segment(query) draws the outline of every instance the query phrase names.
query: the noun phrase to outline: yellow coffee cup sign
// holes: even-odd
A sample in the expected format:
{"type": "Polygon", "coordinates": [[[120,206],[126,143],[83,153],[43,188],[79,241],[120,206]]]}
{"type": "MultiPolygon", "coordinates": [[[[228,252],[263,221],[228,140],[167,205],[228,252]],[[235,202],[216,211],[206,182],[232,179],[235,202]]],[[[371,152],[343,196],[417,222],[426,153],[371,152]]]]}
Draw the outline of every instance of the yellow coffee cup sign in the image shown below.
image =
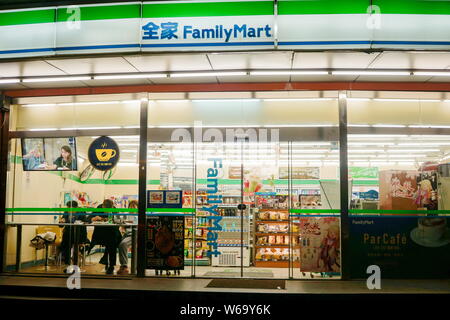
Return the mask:
{"type": "Polygon", "coordinates": [[[100,161],[108,161],[112,158],[116,156],[116,151],[112,149],[97,149],[95,150],[97,158],[100,161]]]}

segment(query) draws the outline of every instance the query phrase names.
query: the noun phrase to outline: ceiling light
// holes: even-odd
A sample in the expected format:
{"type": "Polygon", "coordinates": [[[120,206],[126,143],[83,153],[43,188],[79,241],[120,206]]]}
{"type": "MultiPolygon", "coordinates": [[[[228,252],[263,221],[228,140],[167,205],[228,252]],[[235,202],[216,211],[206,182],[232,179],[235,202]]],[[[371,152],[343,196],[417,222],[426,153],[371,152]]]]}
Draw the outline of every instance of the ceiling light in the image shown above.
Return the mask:
{"type": "Polygon", "coordinates": [[[407,127],[414,128],[450,128],[450,126],[440,125],[410,125],[407,127]]]}
{"type": "Polygon", "coordinates": [[[413,72],[414,75],[421,76],[450,76],[450,72],[431,72],[427,71],[423,72],[421,71],[419,72],[413,72]]]}
{"type": "Polygon", "coordinates": [[[407,126],[405,125],[399,125],[383,124],[375,124],[373,125],[372,126],[372,127],[387,128],[402,128],[407,126]]]}
{"type": "Polygon", "coordinates": [[[25,104],[21,106],[23,107],[53,107],[57,105],[54,103],[52,104],[25,104]]]}
{"type": "Polygon", "coordinates": [[[311,75],[327,75],[330,73],[327,71],[315,71],[311,70],[311,71],[306,70],[300,71],[288,70],[290,71],[252,71],[251,70],[250,75],[257,75],[255,76],[262,75],[311,75]]]}
{"type": "Polygon", "coordinates": [[[285,98],[268,98],[266,99],[262,99],[265,101],[329,101],[336,100],[336,98],[291,98],[293,99],[285,98]]]}
{"type": "Polygon", "coordinates": [[[81,102],[63,103],[59,103],[55,105],[60,106],[72,106],[89,105],[98,105],[113,104],[117,104],[121,102],[117,101],[96,101],[94,102],[81,102]]]}
{"type": "Polygon", "coordinates": [[[348,101],[369,101],[372,99],[368,98],[347,98],[348,101]]]}
{"type": "Polygon", "coordinates": [[[438,152],[441,150],[439,149],[425,149],[422,148],[418,149],[390,149],[386,151],[389,153],[395,153],[406,152],[410,153],[423,152],[438,152]]]}
{"type": "Polygon", "coordinates": [[[98,75],[94,76],[95,81],[96,80],[101,80],[120,79],[132,79],[151,78],[166,78],[168,74],[162,73],[160,74],[126,74],[122,75],[118,74],[114,75],[98,75]]]}
{"type": "Polygon", "coordinates": [[[20,79],[16,78],[12,78],[8,79],[0,79],[0,84],[3,84],[16,83],[20,82],[20,79]]]}
{"type": "Polygon", "coordinates": [[[385,102],[441,102],[441,100],[437,99],[402,99],[384,98],[375,98],[374,101],[385,102]]]}
{"type": "Polygon", "coordinates": [[[118,126],[111,126],[109,127],[89,127],[75,128],[78,130],[88,130],[105,129],[119,129],[122,127],[118,126]]]}
{"type": "Polygon", "coordinates": [[[28,129],[28,131],[55,131],[59,129],[56,128],[35,128],[31,129],[28,129]]]}
{"type": "Polygon", "coordinates": [[[92,78],[88,76],[75,76],[73,77],[53,77],[33,78],[26,78],[22,79],[22,82],[26,83],[37,82],[46,82],[65,81],[76,81],[89,80],[92,78]]]}
{"type": "Polygon", "coordinates": [[[176,73],[170,74],[171,79],[172,78],[185,77],[206,77],[210,76],[214,77],[225,76],[244,76],[248,74],[245,72],[187,72],[185,73],[176,73]]]}
{"type": "Polygon", "coordinates": [[[349,70],[347,71],[332,71],[333,76],[334,75],[361,75],[386,76],[406,76],[410,75],[410,72],[404,71],[355,71],[349,70]]]}

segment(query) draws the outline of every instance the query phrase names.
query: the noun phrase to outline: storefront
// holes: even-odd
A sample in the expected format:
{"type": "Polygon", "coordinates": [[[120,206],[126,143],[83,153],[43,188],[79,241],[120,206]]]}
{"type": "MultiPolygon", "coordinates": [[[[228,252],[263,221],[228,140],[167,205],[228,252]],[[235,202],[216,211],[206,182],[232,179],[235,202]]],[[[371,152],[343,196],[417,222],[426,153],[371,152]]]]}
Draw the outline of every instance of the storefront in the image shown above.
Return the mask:
{"type": "Polygon", "coordinates": [[[350,1],[339,9],[327,1],[240,1],[201,1],[195,2],[136,3],[47,8],[25,11],[1,12],[0,38],[9,36],[5,28],[14,28],[16,38],[1,43],[0,54],[9,61],[0,62],[2,95],[1,168],[2,193],[0,203],[6,210],[0,221],[5,250],[1,258],[3,273],[61,275],[68,265],[79,265],[83,274],[94,276],[122,276],[277,279],[343,279],[367,277],[367,267],[378,264],[386,278],[448,278],[450,270],[449,200],[450,102],[448,72],[450,38],[441,28],[449,30],[449,5],[439,2],[425,6],[423,1],[393,5],[386,1],[350,1]],[[399,27],[399,21],[413,21],[421,31],[399,27]],[[35,236],[44,234],[50,237],[43,241],[35,236]]]}

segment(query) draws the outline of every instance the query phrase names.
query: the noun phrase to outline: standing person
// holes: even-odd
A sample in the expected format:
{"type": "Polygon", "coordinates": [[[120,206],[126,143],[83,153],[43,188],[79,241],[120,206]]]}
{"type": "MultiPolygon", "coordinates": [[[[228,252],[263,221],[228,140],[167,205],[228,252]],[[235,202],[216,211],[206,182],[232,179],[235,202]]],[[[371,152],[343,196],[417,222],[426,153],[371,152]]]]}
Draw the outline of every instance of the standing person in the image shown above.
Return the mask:
{"type": "MultiPolygon", "coordinates": [[[[122,239],[119,245],[119,256],[120,268],[116,273],[120,275],[125,275],[129,274],[128,263],[128,250],[131,245],[132,241],[132,226],[128,227],[124,227],[123,230],[124,231],[122,239]]],[[[138,209],[138,201],[132,199],[129,203],[128,208],[138,209]]],[[[137,217],[133,215],[131,219],[133,222],[133,224],[137,224],[137,217]]],[[[125,223],[126,216],[122,216],[119,223],[125,223]]],[[[131,211],[130,214],[134,214],[131,211]]]]}
{"type": "MultiPolygon", "coordinates": [[[[107,258],[105,262],[104,259],[101,259],[100,263],[105,263],[106,274],[113,274],[116,261],[117,257],[117,249],[122,237],[118,227],[116,226],[100,226],[95,228],[93,235],[92,241],[91,248],[98,244],[105,246],[105,254],[107,258]]],[[[114,208],[113,201],[109,199],[105,199],[102,204],[102,208],[114,208]]],[[[92,221],[108,221],[108,217],[104,213],[92,218],[92,221]]]]}
{"type": "MultiPolygon", "coordinates": [[[[74,211],[69,211],[64,213],[60,219],[58,223],[66,223],[71,225],[64,226],[60,248],[61,252],[63,256],[63,260],[66,267],[63,269],[65,274],[67,270],[67,266],[71,265],[72,260],[71,257],[71,251],[75,244],[86,243],[90,241],[87,238],[87,233],[86,226],[76,226],[72,225],[77,220],[84,221],[86,216],[82,215],[77,215],[74,211]]],[[[71,208],[78,208],[78,203],[73,200],[66,202],[66,207],[71,208]]]]}
{"type": "Polygon", "coordinates": [[[70,147],[66,145],[65,145],[61,147],[61,155],[54,161],[53,165],[49,167],[51,169],[56,170],[54,169],[65,170],[75,170],[76,168],[76,163],[73,158],[72,151],[70,147]]]}

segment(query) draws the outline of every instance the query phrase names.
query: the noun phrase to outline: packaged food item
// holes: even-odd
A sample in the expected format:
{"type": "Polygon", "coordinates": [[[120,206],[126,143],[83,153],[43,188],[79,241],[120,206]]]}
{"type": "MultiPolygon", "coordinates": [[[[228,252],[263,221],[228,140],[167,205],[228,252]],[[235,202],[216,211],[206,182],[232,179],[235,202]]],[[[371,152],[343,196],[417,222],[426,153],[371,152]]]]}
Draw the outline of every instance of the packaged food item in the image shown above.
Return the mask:
{"type": "Polygon", "coordinates": [[[276,236],[276,244],[278,244],[283,245],[284,243],[284,236],[276,236]]]}
{"type": "Polygon", "coordinates": [[[263,258],[264,250],[265,249],[261,249],[257,251],[255,256],[256,260],[261,260],[263,258]]]}
{"type": "Polygon", "coordinates": [[[259,224],[258,227],[258,232],[266,232],[266,229],[267,225],[263,224],[259,224]]]}
{"type": "Polygon", "coordinates": [[[288,232],[288,228],[289,228],[288,224],[282,224],[278,225],[279,227],[279,232],[288,232]]]}
{"type": "Polygon", "coordinates": [[[264,237],[258,237],[257,239],[257,243],[258,245],[262,245],[267,244],[267,237],[263,236],[264,237]]]}
{"type": "Polygon", "coordinates": [[[271,210],[270,215],[270,220],[278,220],[279,218],[279,213],[277,212],[272,212],[271,210]]]}
{"type": "Polygon", "coordinates": [[[276,244],[276,236],[269,236],[269,244],[272,245],[276,244]]]}
{"type": "Polygon", "coordinates": [[[276,250],[275,248],[275,251],[272,256],[272,260],[277,261],[281,260],[281,258],[282,254],[281,249],[277,248],[276,250]]]}
{"type": "Polygon", "coordinates": [[[288,220],[288,213],[286,212],[280,212],[279,215],[280,215],[280,219],[283,220],[288,220]]]}

